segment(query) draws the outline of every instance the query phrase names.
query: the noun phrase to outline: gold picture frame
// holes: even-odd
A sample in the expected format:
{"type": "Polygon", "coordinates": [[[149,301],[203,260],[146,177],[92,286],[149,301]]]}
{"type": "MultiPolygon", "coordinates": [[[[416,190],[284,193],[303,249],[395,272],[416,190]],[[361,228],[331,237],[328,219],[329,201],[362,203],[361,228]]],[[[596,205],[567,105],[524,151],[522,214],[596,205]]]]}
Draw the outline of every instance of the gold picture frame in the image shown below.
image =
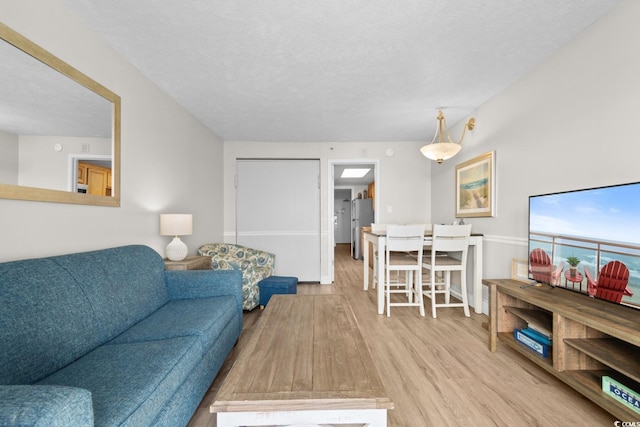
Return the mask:
{"type": "Polygon", "coordinates": [[[491,151],[455,166],[455,201],[456,205],[455,210],[455,218],[470,217],[495,217],[495,151],[491,151]]]}
{"type": "Polygon", "coordinates": [[[525,282],[527,283],[532,281],[529,279],[528,262],[526,259],[512,259],[511,274],[511,279],[521,282],[525,282]]]}

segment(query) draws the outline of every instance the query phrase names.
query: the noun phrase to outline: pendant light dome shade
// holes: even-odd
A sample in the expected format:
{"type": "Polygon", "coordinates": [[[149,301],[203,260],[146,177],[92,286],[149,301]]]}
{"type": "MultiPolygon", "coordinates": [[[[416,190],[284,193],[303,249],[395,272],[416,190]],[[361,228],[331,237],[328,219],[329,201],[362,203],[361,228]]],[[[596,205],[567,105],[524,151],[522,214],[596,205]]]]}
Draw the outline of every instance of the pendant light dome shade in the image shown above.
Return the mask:
{"type": "Polygon", "coordinates": [[[437,128],[433,139],[431,143],[421,147],[420,152],[426,157],[437,162],[439,164],[448,159],[456,155],[461,149],[461,143],[467,130],[472,131],[475,125],[475,119],[471,118],[464,126],[463,133],[459,141],[456,143],[451,140],[445,118],[442,110],[439,110],[437,118],[437,128]]]}

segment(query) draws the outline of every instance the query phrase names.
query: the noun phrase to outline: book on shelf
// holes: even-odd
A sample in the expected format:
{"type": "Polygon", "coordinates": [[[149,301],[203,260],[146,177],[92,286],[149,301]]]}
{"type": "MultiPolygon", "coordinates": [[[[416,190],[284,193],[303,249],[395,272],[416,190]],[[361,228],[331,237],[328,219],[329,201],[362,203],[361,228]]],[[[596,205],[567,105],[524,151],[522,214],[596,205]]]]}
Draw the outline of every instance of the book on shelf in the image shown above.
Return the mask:
{"type": "Polygon", "coordinates": [[[534,331],[541,336],[545,337],[546,339],[550,340],[552,339],[552,335],[550,332],[548,327],[539,325],[539,324],[534,323],[530,322],[527,322],[527,329],[533,330],[534,331]]]}
{"type": "Polygon", "coordinates": [[[542,357],[547,358],[550,346],[542,343],[526,335],[523,331],[519,329],[514,329],[514,338],[519,342],[526,346],[532,350],[537,354],[542,357]]]}
{"type": "Polygon", "coordinates": [[[527,327],[536,331],[543,335],[550,340],[552,336],[552,317],[550,313],[543,310],[523,307],[507,306],[502,307],[508,312],[513,314],[527,323],[527,327]]]}
{"type": "Polygon", "coordinates": [[[640,414],[640,393],[614,379],[608,376],[602,376],[602,389],[605,393],[634,411],[640,414]]]}
{"type": "Polygon", "coordinates": [[[530,327],[528,327],[524,329],[521,329],[521,332],[526,335],[530,338],[542,344],[549,346],[551,346],[552,342],[551,338],[535,330],[530,327]]]}

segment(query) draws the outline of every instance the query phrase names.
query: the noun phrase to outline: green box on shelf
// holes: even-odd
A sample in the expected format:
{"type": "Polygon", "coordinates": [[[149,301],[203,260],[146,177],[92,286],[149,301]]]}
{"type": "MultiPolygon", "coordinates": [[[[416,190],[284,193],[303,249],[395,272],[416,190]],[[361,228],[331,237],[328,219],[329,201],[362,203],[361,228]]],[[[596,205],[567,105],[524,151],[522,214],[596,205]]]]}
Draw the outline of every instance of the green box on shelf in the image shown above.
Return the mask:
{"type": "Polygon", "coordinates": [[[640,393],[622,384],[609,376],[602,376],[602,390],[608,395],[638,413],[640,413],[640,393]]]}

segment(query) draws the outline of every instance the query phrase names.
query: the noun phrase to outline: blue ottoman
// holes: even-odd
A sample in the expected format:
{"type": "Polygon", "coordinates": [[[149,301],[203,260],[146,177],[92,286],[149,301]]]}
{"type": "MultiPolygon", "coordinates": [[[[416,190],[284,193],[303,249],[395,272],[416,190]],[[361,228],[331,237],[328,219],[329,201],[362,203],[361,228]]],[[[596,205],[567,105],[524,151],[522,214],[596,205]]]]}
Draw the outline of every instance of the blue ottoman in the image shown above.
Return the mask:
{"type": "Polygon", "coordinates": [[[264,308],[273,294],[297,294],[297,289],[298,277],[271,276],[260,281],[258,284],[260,296],[259,301],[260,307],[264,308]]]}

